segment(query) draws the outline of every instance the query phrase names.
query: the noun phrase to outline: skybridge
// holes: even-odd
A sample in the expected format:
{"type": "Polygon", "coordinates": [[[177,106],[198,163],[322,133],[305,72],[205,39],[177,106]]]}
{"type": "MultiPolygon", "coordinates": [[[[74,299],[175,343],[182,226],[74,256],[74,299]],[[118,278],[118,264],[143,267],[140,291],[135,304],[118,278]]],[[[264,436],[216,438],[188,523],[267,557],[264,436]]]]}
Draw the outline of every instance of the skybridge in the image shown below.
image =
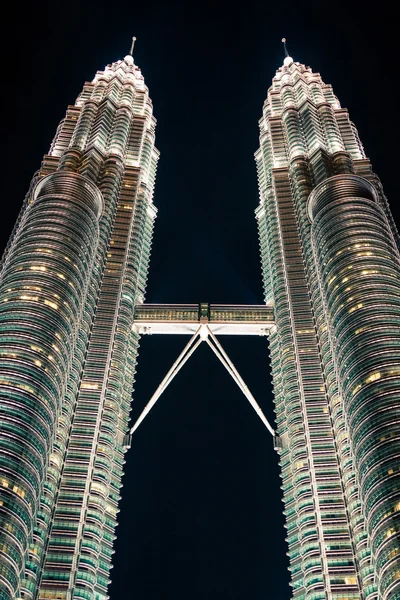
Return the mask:
{"type": "Polygon", "coordinates": [[[207,324],[208,328],[215,335],[249,335],[266,336],[274,325],[274,315],[272,306],[258,305],[226,305],[201,303],[201,304],[174,305],[148,304],[137,305],[135,311],[134,326],[141,335],[148,334],[168,334],[193,335],[197,330],[200,324],[207,324]]]}
{"type": "Polygon", "coordinates": [[[225,305],[201,303],[180,305],[142,304],[136,306],[132,328],[140,335],[178,334],[191,336],[189,341],[156,390],[127,436],[126,445],[130,446],[131,437],[176,375],[202,342],[207,343],[241,390],[259,417],[274,439],[274,446],[278,451],[281,447],[281,440],[270,424],[217,337],[221,335],[238,335],[267,336],[274,325],[274,315],[272,306],[259,305],[225,305]]]}

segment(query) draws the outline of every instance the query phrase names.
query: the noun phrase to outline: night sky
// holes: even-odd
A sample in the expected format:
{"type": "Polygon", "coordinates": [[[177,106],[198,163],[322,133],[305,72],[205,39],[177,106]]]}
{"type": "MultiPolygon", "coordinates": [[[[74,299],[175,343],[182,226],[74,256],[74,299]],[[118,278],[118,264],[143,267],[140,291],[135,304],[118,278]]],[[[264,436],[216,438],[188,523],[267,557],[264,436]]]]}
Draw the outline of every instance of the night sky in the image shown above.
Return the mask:
{"type": "MultiPolygon", "coordinates": [[[[158,208],[147,294],[147,302],[257,304],[263,301],[257,232],[254,211],[259,202],[253,153],[258,148],[258,121],[272,76],[283,61],[282,36],[287,37],[290,56],[322,73],[357,126],[367,154],[381,178],[395,214],[398,210],[398,175],[399,103],[396,88],[398,73],[395,3],[379,2],[379,10],[359,2],[276,2],[248,0],[235,6],[232,2],[107,2],[101,0],[91,3],[12,3],[2,29],[2,187],[1,242],[4,247],[33,174],[49,147],[58,123],[87,80],[108,63],[121,59],[129,50],[132,34],[137,36],[135,59],[145,76],[157,120],[156,145],[161,152],[154,199],[158,208]]],[[[268,432],[210,349],[204,343],[179,374],[135,434],[127,459],[112,576],[111,600],[290,600],[278,461],[268,432]]],[[[267,343],[263,338],[220,338],[223,345],[269,419],[273,419],[267,343]]],[[[142,339],[132,415],[134,421],[188,339],[156,336],[142,339]]]]}

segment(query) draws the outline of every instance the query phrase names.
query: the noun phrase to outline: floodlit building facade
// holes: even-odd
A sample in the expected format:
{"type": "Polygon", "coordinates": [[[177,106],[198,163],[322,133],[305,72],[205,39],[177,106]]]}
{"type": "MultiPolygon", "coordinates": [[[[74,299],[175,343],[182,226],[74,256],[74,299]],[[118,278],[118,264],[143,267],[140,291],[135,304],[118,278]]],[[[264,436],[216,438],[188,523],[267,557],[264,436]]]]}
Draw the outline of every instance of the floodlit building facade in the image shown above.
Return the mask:
{"type": "Polygon", "coordinates": [[[134,305],[143,302],[155,210],[152,200],[158,154],[154,146],[155,121],[149,96],[141,72],[130,55],[108,66],[86,85],[73,106],[69,106],[39,171],[35,175],[2,261],[0,290],[0,600],[20,598],[32,600],[106,599],[125,449],[139,335],[132,328],[134,305]]]}
{"type": "Polygon", "coordinates": [[[400,261],[398,236],[378,177],[374,173],[347,112],[321,77],[288,56],[272,81],[260,123],[260,148],[256,154],[261,202],[256,212],[259,227],[266,306],[184,305],[143,305],[155,210],[152,200],[158,155],[154,145],[155,122],[147,88],[131,54],[97,73],[62,119],[51,147],[34,178],[2,260],[0,275],[0,600],[106,600],[124,460],[130,437],[180,368],[203,341],[207,343],[237,383],[273,437],[280,456],[292,587],[294,600],[400,600],[400,261]],[[169,371],[135,425],[128,428],[130,406],[139,337],[147,333],[190,335],[190,342],[169,371]],[[269,424],[216,335],[263,335],[269,337],[276,409],[277,432],[269,424]]]}
{"type": "Polygon", "coordinates": [[[283,491],[293,598],[301,600],[400,599],[400,264],[398,238],[382,187],[366,157],[356,129],[333,92],[311,69],[287,57],[276,73],[264,105],[260,126],[260,147],[256,154],[261,204],[256,211],[260,238],[266,304],[274,307],[275,326],[269,335],[283,491]]]}

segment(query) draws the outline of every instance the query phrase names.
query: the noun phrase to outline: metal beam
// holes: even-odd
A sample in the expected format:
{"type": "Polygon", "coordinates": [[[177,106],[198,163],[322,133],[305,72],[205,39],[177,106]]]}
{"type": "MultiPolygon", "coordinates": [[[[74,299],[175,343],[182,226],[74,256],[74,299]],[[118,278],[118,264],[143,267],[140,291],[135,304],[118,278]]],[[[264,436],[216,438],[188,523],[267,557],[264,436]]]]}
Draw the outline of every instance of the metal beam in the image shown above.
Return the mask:
{"type": "Polygon", "coordinates": [[[202,340],[200,337],[195,344],[195,341],[200,333],[201,326],[200,326],[170,369],[154,393],[129,433],[132,435],[153,407],[163,392],[176,375],[200,344],[202,340]]]}
{"type": "Polygon", "coordinates": [[[229,358],[227,354],[209,327],[207,327],[210,334],[206,341],[211,348],[230,374],[248,400],[251,405],[272,436],[275,436],[275,432],[265,416],[257,402],[237,370],[233,363],[229,358]],[[214,346],[210,341],[210,337],[214,344],[214,346]]]}

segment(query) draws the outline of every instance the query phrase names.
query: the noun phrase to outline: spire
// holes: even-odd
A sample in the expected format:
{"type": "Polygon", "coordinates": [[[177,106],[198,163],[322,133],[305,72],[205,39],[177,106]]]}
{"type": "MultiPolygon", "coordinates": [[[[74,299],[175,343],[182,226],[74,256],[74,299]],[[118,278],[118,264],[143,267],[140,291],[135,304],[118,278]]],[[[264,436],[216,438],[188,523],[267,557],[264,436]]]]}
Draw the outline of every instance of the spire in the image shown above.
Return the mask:
{"type": "Polygon", "coordinates": [[[131,48],[129,54],[132,56],[133,55],[134,45],[137,38],[136,37],[132,37],[132,41],[131,48]]]}
{"type": "Polygon", "coordinates": [[[125,56],[124,60],[126,64],[132,65],[134,64],[133,53],[136,37],[132,37],[132,42],[129,54],[125,56]]]}
{"type": "Polygon", "coordinates": [[[286,44],[286,38],[282,38],[282,40],[284,47],[285,54],[285,58],[288,57],[289,57],[289,55],[286,44]]]}
{"type": "Polygon", "coordinates": [[[284,66],[288,66],[293,63],[293,59],[292,58],[289,54],[287,48],[286,42],[286,38],[282,38],[283,46],[284,44],[285,57],[284,62],[284,66]]]}

